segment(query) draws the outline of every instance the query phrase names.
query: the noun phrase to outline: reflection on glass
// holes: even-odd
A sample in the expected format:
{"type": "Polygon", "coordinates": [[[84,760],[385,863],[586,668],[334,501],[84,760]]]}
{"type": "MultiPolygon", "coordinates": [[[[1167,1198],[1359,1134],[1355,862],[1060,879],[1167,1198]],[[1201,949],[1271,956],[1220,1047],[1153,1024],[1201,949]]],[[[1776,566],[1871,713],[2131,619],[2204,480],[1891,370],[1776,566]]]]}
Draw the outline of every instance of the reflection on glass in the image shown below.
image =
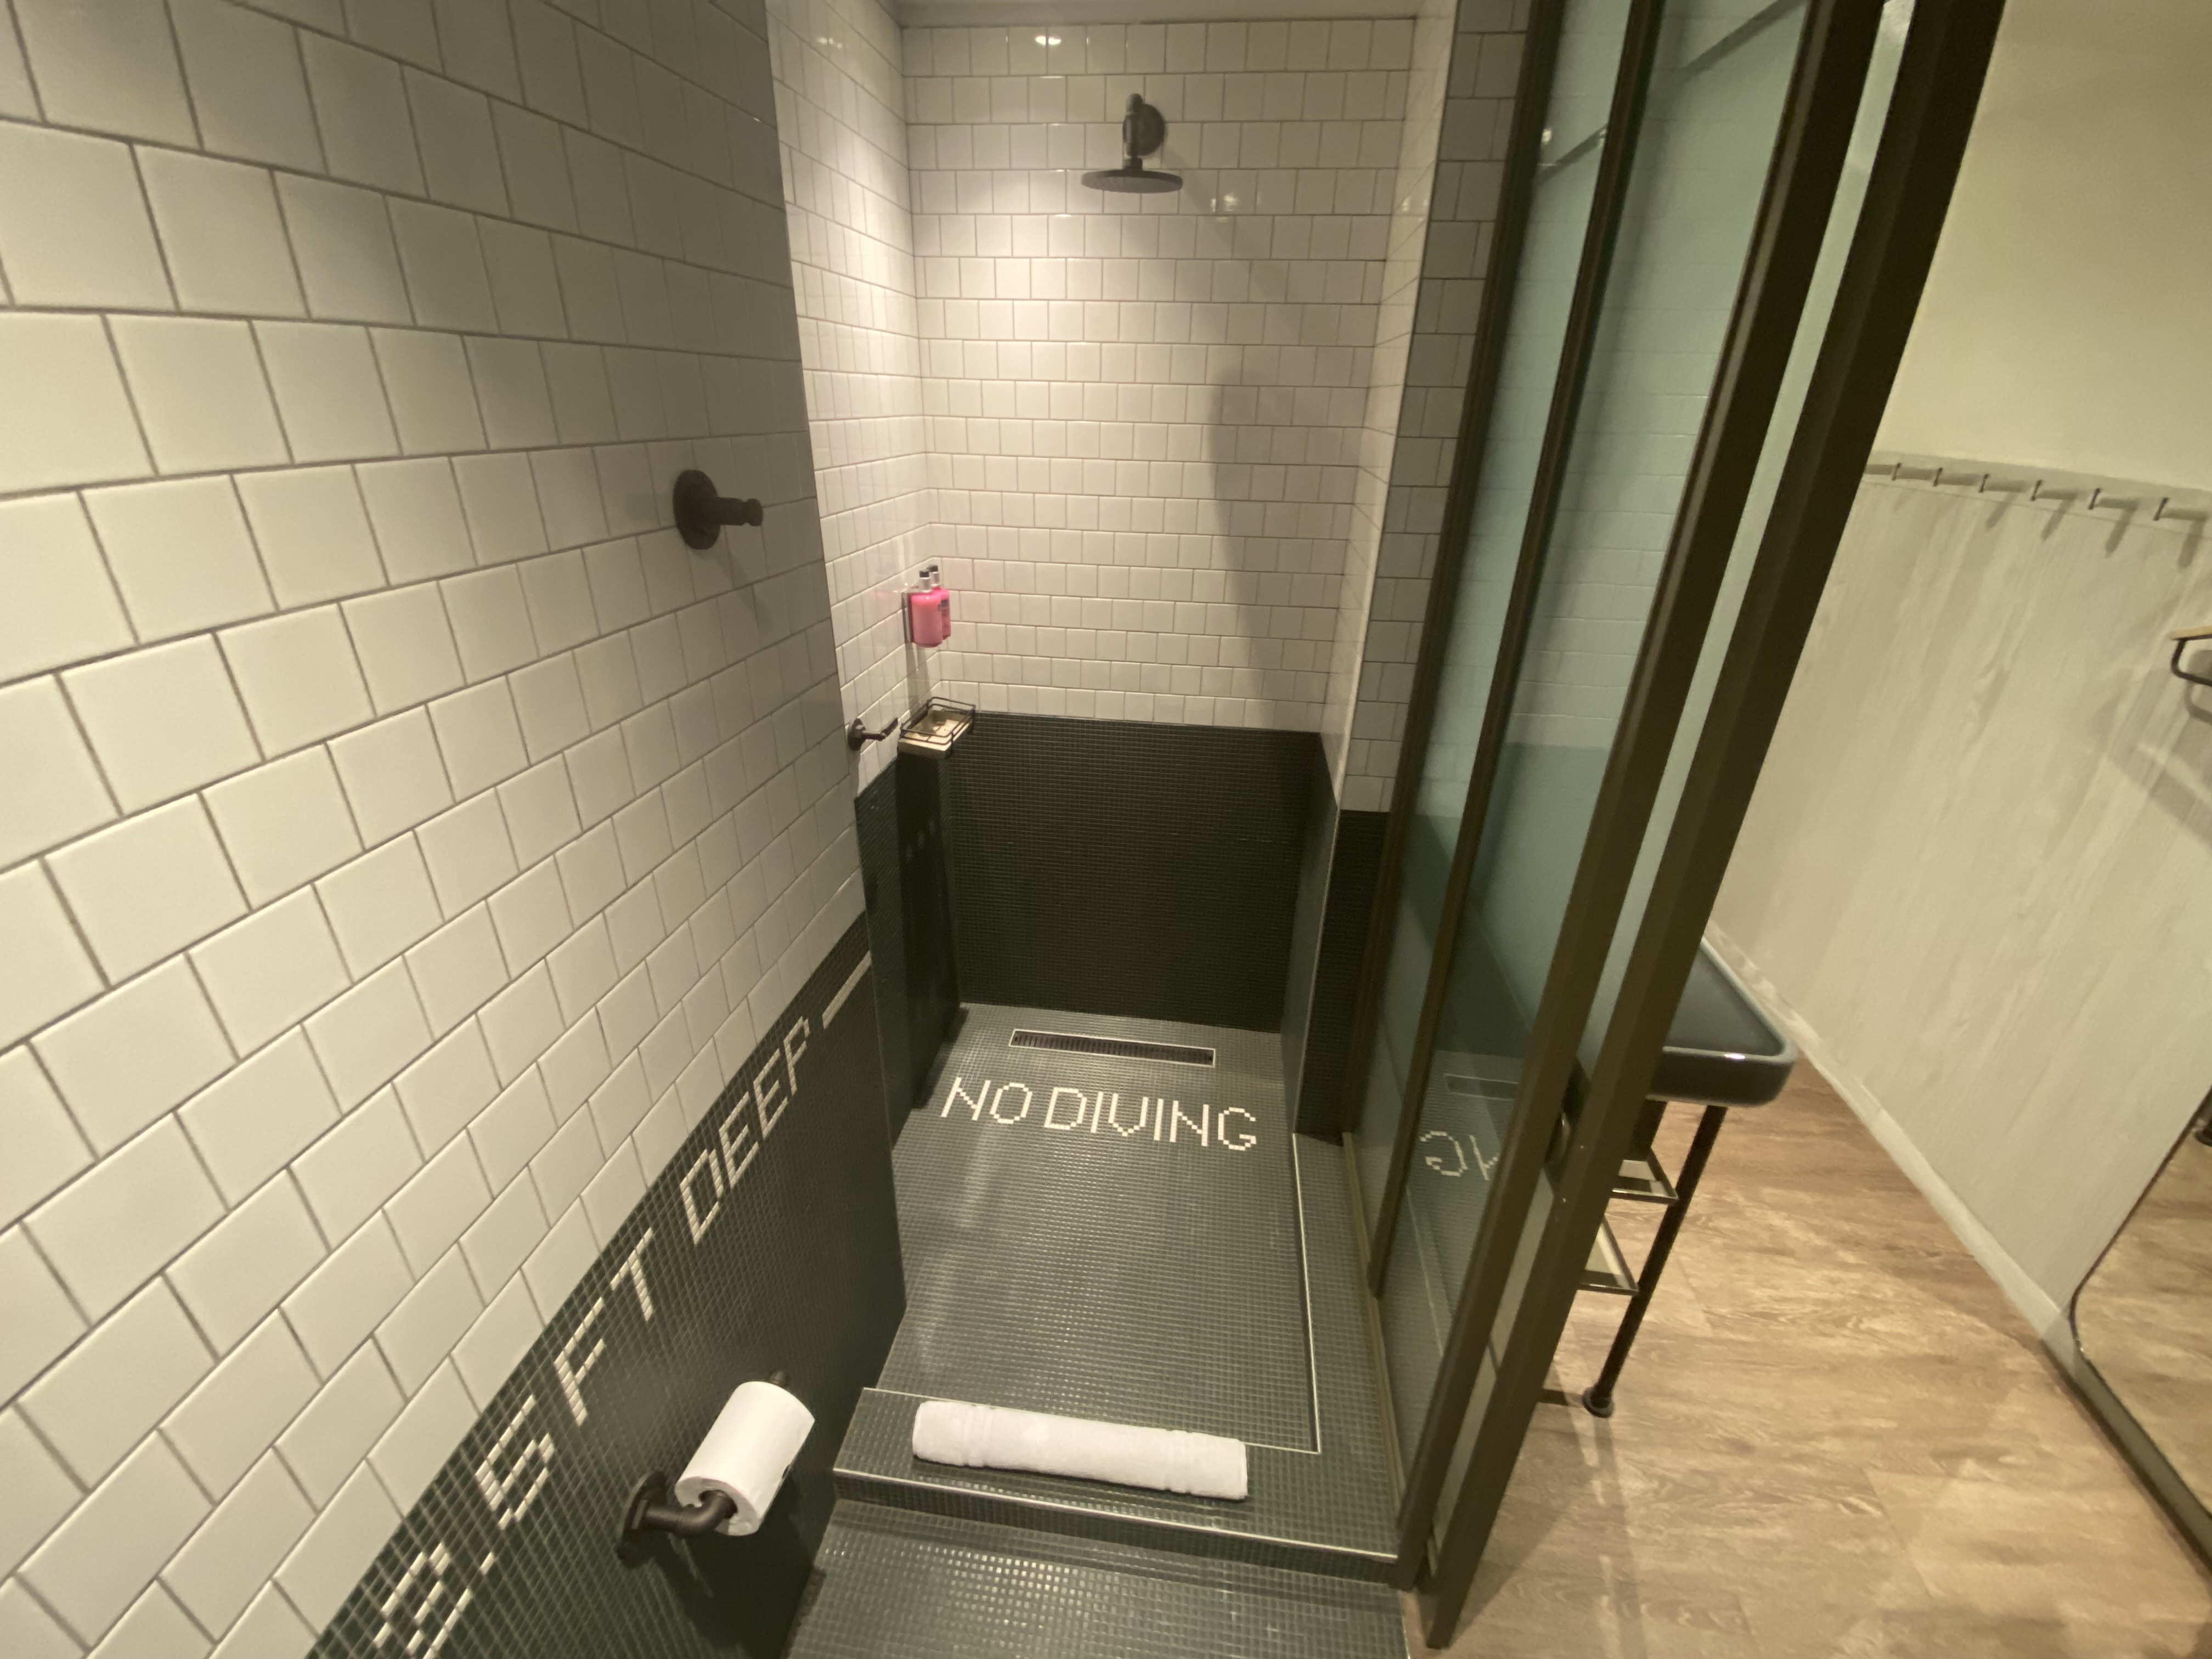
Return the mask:
{"type": "Polygon", "coordinates": [[[2191,1490],[2212,1508],[2212,1100],[2208,1100],[2195,1127],[2180,1142],[2078,1293],[2075,1310],[2075,1334],[2082,1352],[2191,1490]]]}
{"type": "MultiPolygon", "coordinates": [[[[1370,1219],[1378,1212],[1400,1118],[1446,884],[1504,618],[1504,605],[1520,550],[1587,227],[1598,157],[1587,147],[1573,163],[1543,174],[1530,208],[1501,359],[1496,396],[1482,450],[1456,606],[1446,639],[1436,711],[1403,855],[1399,896],[1361,1123],[1353,1144],[1370,1219]]],[[[1585,134],[1602,122],[1616,77],[1630,0],[1574,0],[1567,7],[1547,114],[1549,134],[1585,134]]],[[[1548,162],[1556,145],[1548,137],[1543,153],[1548,162]]]]}
{"type": "MultiPolygon", "coordinates": [[[[1489,1194],[1488,1169],[1504,1139],[1515,1088],[1680,501],[1749,246],[1796,52],[1804,9],[1751,0],[1674,0],[1667,6],[1645,112],[1532,621],[1451,961],[1411,1171],[1384,1290],[1384,1325],[1399,1420],[1407,1436],[1419,1431],[1489,1194]]],[[[1540,190],[1564,189],[1616,141],[1585,113],[1583,123],[1558,129],[1562,145],[1540,190]]],[[[1522,1238],[1507,1294],[1515,1298],[1534,1241],[1522,1238]]]]}

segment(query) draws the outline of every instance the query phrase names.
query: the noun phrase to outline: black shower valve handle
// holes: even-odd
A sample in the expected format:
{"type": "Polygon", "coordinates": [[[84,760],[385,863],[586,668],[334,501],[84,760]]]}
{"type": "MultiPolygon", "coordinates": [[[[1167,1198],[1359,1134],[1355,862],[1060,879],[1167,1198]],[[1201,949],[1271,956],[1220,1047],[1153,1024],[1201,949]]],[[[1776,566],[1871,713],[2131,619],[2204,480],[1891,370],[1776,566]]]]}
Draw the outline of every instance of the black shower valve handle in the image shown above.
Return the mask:
{"type": "Polygon", "coordinates": [[[721,496],[710,477],[702,471],[692,469],[680,472],[675,482],[672,498],[676,526],[686,544],[696,550],[707,550],[717,544],[723,526],[758,526],[763,522],[763,508],[758,499],[721,496]]]}

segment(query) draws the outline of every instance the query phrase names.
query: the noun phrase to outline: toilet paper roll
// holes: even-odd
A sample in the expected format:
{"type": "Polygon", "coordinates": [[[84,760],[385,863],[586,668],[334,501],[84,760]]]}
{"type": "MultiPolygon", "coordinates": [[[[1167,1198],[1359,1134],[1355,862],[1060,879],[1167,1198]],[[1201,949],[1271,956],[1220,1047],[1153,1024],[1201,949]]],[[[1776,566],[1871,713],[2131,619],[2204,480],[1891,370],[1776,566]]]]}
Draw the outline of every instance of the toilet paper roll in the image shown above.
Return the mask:
{"type": "Polygon", "coordinates": [[[697,1504],[708,1492],[723,1492],[735,1503],[735,1513],[719,1529],[726,1535],[744,1536],[757,1530],[814,1423],[812,1413],[795,1396],[773,1383],[757,1380],[745,1382],[733,1392],[674,1486],[674,1496],[680,1504],[697,1504]]]}

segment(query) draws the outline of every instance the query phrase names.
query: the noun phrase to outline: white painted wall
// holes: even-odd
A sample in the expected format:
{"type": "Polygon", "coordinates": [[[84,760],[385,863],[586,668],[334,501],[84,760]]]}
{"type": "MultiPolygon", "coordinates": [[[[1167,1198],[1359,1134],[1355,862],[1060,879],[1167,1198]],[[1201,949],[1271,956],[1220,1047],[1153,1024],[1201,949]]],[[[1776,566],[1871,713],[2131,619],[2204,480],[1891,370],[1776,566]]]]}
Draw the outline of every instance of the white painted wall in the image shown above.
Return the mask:
{"type": "Polygon", "coordinates": [[[1714,915],[1725,949],[1796,1029],[1802,1042],[2033,1321],[2047,1331],[2212,1083],[2212,702],[2167,674],[2163,632],[2212,613],[2212,567],[2181,526],[2092,518],[2084,510],[1881,480],[1865,485],[1714,915]]]}
{"type": "Polygon", "coordinates": [[[2197,0],[2011,0],[1955,199],[1880,441],[1887,448],[1994,459],[2198,487],[2212,484],[2212,8],[2197,0]]]}

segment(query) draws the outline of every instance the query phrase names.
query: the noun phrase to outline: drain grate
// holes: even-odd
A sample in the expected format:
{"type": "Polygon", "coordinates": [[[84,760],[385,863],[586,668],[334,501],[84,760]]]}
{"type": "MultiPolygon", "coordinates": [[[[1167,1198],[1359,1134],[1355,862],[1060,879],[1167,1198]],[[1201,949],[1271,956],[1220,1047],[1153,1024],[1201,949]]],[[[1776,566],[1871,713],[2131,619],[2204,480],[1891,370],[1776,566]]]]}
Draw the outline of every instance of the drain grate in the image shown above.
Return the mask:
{"type": "Polygon", "coordinates": [[[1152,1060],[1182,1065],[1211,1067],[1215,1065],[1215,1050],[1206,1048],[1023,1029],[1016,1029],[1010,1038],[1010,1047],[1039,1048],[1111,1057],[1152,1060]]]}

